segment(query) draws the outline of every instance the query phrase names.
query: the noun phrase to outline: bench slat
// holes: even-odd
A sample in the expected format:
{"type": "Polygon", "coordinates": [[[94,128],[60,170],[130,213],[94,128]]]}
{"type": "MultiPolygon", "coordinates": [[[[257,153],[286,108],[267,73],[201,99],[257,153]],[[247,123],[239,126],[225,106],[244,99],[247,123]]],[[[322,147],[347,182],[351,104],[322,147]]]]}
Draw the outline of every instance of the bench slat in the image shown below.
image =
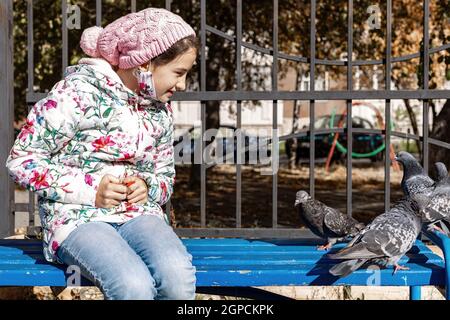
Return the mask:
{"type": "MultiPolygon", "coordinates": [[[[197,250],[197,248],[188,248],[189,252],[200,262],[204,260],[208,261],[215,260],[218,264],[222,261],[231,259],[237,262],[249,260],[260,261],[272,261],[276,264],[300,261],[304,263],[315,263],[320,262],[325,263],[332,263],[336,261],[329,259],[325,256],[323,251],[318,251],[313,248],[309,251],[282,251],[277,247],[267,247],[266,250],[248,250],[245,254],[237,255],[235,251],[227,250],[197,250]]],[[[38,251],[24,253],[20,251],[14,252],[0,252],[0,262],[9,263],[17,263],[14,261],[30,261],[30,263],[37,259],[43,259],[42,254],[42,248],[38,251]]],[[[401,259],[400,263],[404,263],[408,261],[417,263],[420,262],[437,263],[442,262],[442,258],[433,253],[429,250],[423,250],[419,254],[409,253],[401,259]]],[[[410,252],[414,252],[418,248],[414,248],[410,252]]],[[[333,249],[332,251],[337,251],[333,249]]]]}
{"type": "Polygon", "coordinates": [[[197,286],[270,286],[277,285],[281,286],[292,285],[360,285],[365,286],[369,285],[390,286],[411,286],[434,285],[442,285],[442,279],[445,275],[442,268],[431,272],[429,268],[422,272],[408,271],[400,271],[393,276],[391,270],[382,270],[376,277],[374,273],[367,273],[366,270],[358,271],[344,278],[336,278],[331,275],[325,270],[320,274],[309,274],[301,269],[285,270],[264,270],[252,271],[244,270],[234,271],[219,270],[197,271],[197,286]]]}
{"type": "MultiPolygon", "coordinates": [[[[197,266],[197,286],[219,285],[226,286],[242,286],[253,285],[257,286],[272,285],[301,285],[305,284],[328,285],[338,285],[343,284],[368,285],[368,276],[372,278],[371,282],[379,281],[378,285],[435,285],[442,284],[442,277],[445,277],[443,268],[434,265],[424,266],[410,264],[411,270],[405,271],[400,270],[392,276],[392,269],[383,269],[376,273],[371,270],[359,270],[344,279],[334,277],[328,273],[329,265],[298,265],[292,266],[286,265],[276,268],[272,265],[265,266],[261,265],[256,266],[244,265],[237,267],[232,265],[206,266],[197,266]]],[[[0,265],[0,285],[59,285],[64,286],[65,282],[64,271],[54,266],[44,265],[0,265]],[[55,278],[52,284],[48,282],[51,277],[55,278]]]]}
{"type": "MultiPolygon", "coordinates": [[[[198,246],[194,245],[186,245],[186,248],[190,251],[210,251],[214,250],[221,251],[242,252],[255,251],[267,251],[274,250],[280,252],[306,252],[315,253],[322,256],[325,252],[322,250],[317,250],[316,246],[306,245],[301,243],[297,243],[297,245],[279,246],[268,246],[256,245],[254,246],[250,243],[243,243],[242,246],[238,246],[232,245],[228,246],[224,245],[216,245],[212,242],[209,246],[207,245],[202,245],[198,246]]],[[[414,246],[409,252],[433,252],[421,242],[416,242],[414,246]]],[[[345,247],[345,244],[335,244],[330,252],[334,252],[339,250],[345,247]]]]}
{"type": "MultiPolygon", "coordinates": [[[[289,240],[283,241],[267,240],[269,241],[238,239],[229,238],[227,239],[181,239],[184,245],[191,250],[211,250],[211,248],[216,248],[219,250],[235,250],[244,251],[249,249],[256,250],[262,250],[270,248],[276,248],[287,251],[305,251],[316,252],[323,255],[323,251],[316,250],[315,246],[301,240],[289,240]]],[[[0,239],[0,252],[3,250],[19,249],[29,251],[42,250],[42,242],[35,240],[8,240],[0,239]]],[[[422,250],[432,251],[419,240],[414,245],[422,250]]],[[[345,247],[346,243],[339,243],[333,246],[333,250],[337,250],[341,248],[345,247]]]]}
{"type": "MultiPolygon", "coordinates": [[[[297,264],[315,264],[319,263],[324,264],[334,264],[338,261],[312,255],[314,256],[300,254],[288,255],[290,256],[267,253],[263,255],[255,255],[249,254],[245,256],[219,255],[215,252],[210,255],[200,255],[195,252],[190,253],[195,257],[194,260],[195,265],[210,265],[231,264],[235,265],[246,264],[266,264],[279,265],[288,264],[292,265],[297,264]]],[[[42,255],[36,254],[30,255],[0,255],[0,264],[27,264],[46,263],[42,255]]],[[[413,263],[422,263],[443,265],[442,259],[433,255],[427,254],[425,255],[413,255],[409,257],[404,257],[400,260],[400,264],[413,263]]]]}

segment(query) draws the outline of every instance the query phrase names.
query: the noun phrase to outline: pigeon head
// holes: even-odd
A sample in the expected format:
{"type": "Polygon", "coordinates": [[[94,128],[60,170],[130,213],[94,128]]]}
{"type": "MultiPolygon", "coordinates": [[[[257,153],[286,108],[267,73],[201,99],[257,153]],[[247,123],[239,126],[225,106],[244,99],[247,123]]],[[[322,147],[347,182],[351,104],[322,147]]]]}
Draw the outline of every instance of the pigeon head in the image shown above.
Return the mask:
{"type": "Polygon", "coordinates": [[[423,174],[424,172],[423,168],[422,167],[418,161],[409,153],[405,151],[400,151],[395,158],[396,161],[400,162],[403,166],[405,175],[408,177],[419,174],[423,174]]]}
{"type": "Polygon", "coordinates": [[[395,158],[395,160],[403,164],[404,165],[410,162],[414,162],[417,161],[414,157],[414,156],[409,153],[405,151],[400,151],[395,158]]]}
{"type": "Polygon", "coordinates": [[[355,228],[359,231],[363,230],[366,226],[365,225],[364,223],[358,222],[355,226],[355,228]]]}
{"type": "Polygon", "coordinates": [[[302,203],[304,203],[310,199],[310,197],[308,193],[305,191],[301,190],[296,193],[295,207],[302,203]]]}
{"type": "Polygon", "coordinates": [[[437,180],[438,182],[442,182],[448,178],[448,171],[445,164],[441,162],[437,162],[435,163],[435,167],[437,174],[437,180]]]}
{"type": "Polygon", "coordinates": [[[349,236],[355,236],[360,232],[366,227],[364,223],[358,222],[353,225],[352,225],[350,229],[349,236]]]}

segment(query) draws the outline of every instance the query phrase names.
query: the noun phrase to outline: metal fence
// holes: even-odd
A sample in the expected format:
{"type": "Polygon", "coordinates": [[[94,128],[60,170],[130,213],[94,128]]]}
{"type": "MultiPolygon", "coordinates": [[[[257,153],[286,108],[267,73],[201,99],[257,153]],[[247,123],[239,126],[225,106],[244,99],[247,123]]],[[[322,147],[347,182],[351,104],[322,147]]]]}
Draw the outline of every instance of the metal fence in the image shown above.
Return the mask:
{"type": "MultiPolygon", "coordinates": [[[[325,60],[316,58],[316,0],[310,0],[310,57],[293,56],[278,52],[278,0],[273,0],[273,31],[272,48],[268,49],[242,41],[242,0],[236,0],[236,10],[237,14],[235,35],[230,35],[206,24],[207,0],[201,0],[201,14],[200,37],[201,43],[200,62],[200,91],[177,93],[173,100],[186,101],[201,101],[202,132],[205,132],[206,102],[214,100],[237,101],[237,129],[242,127],[242,100],[273,100],[273,129],[277,130],[277,100],[298,100],[309,101],[309,110],[310,124],[308,129],[273,139],[274,149],[278,150],[278,141],[309,135],[310,143],[309,168],[310,193],[314,198],[315,184],[314,168],[315,164],[315,134],[338,133],[346,135],[347,141],[351,141],[354,133],[384,134],[386,150],[390,145],[391,137],[415,139],[423,143],[423,167],[428,171],[429,162],[428,157],[430,144],[449,149],[450,144],[429,138],[428,108],[430,99],[450,99],[450,90],[432,90],[428,89],[429,73],[429,55],[449,49],[450,44],[433,48],[429,48],[429,0],[423,0],[423,51],[400,57],[392,57],[392,0],[386,1],[386,49],[384,58],[379,60],[352,60],[353,42],[353,0],[347,0],[348,15],[347,28],[347,60],[325,60]],[[418,99],[422,101],[423,123],[423,136],[417,136],[391,130],[389,125],[382,129],[368,129],[352,128],[352,103],[353,99],[380,99],[385,101],[385,123],[391,123],[391,99],[418,99]],[[206,33],[211,33],[230,41],[236,45],[236,77],[237,91],[206,91],[206,33]],[[241,51],[243,47],[273,56],[271,91],[242,91],[241,51]],[[309,64],[310,87],[309,91],[278,91],[277,75],[279,58],[309,64]],[[416,90],[391,90],[391,67],[393,63],[405,61],[419,57],[423,57],[423,88],[416,90]],[[314,128],[315,104],[318,100],[346,100],[346,128],[334,128],[318,130],[314,128]],[[315,70],[317,65],[344,66],[347,70],[347,89],[340,91],[315,91],[315,70]],[[385,90],[353,90],[353,66],[383,65],[385,70],[385,90]]],[[[272,177],[272,228],[242,228],[242,171],[241,164],[236,164],[236,228],[207,228],[206,223],[206,176],[207,166],[203,161],[201,167],[200,228],[179,228],[175,231],[181,236],[210,237],[244,236],[249,237],[297,237],[306,236],[302,230],[291,228],[279,228],[277,219],[278,178],[276,172],[272,177]]],[[[2,96],[7,98],[0,101],[1,109],[6,116],[1,118],[0,161],[4,163],[11,144],[12,130],[12,37],[11,33],[12,13],[12,0],[0,3],[1,17],[8,17],[1,20],[0,47],[0,61],[2,66],[7,66],[5,77],[3,68],[0,88],[2,96]]],[[[34,217],[34,197],[30,194],[30,204],[13,203],[13,190],[2,163],[0,189],[0,237],[12,233],[13,212],[18,211],[27,211],[34,217]]],[[[28,0],[28,85],[27,102],[30,106],[45,96],[45,93],[33,92],[33,23],[32,1],[28,0]]],[[[352,215],[352,143],[347,145],[347,176],[346,180],[347,214],[352,215]]],[[[62,0],[62,40],[63,48],[62,57],[63,71],[68,63],[68,40],[66,18],[67,2],[62,0]]],[[[386,152],[384,167],[385,167],[385,209],[390,207],[390,159],[386,152]]],[[[96,24],[101,25],[101,0],[96,0],[96,24]]],[[[136,0],[131,0],[131,10],[136,11],[136,0]]],[[[166,0],[166,8],[170,10],[170,0],[166,0]]],[[[206,144],[202,140],[201,147],[201,155],[206,144]]]]}

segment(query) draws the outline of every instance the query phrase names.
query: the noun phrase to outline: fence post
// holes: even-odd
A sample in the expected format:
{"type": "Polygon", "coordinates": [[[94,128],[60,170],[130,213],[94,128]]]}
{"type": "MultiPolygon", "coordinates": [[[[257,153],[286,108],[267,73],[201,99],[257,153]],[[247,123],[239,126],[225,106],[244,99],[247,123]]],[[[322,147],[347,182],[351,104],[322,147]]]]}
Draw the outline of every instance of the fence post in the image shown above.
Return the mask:
{"type": "Polygon", "coordinates": [[[6,160],[13,142],[13,131],[14,109],[13,98],[14,100],[13,69],[13,0],[1,0],[0,5],[0,98],[0,187],[0,238],[12,235],[14,232],[14,217],[13,213],[14,199],[14,184],[8,175],[5,165],[6,160]]]}

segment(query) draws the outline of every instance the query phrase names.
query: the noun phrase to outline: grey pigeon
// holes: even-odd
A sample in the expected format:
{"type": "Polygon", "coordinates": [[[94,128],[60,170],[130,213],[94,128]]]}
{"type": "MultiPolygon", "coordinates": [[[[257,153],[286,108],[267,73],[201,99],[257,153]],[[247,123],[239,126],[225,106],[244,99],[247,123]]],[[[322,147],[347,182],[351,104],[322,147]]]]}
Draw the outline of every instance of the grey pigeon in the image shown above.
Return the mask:
{"type": "Polygon", "coordinates": [[[435,168],[437,173],[437,177],[436,181],[437,183],[442,182],[446,179],[448,179],[448,172],[447,168],[445,164],[441,162],[436,162],[435,164],[435,168]]]}
{"type": "Polygon", "coordinates": [[[428,229],[435,229],[444,233],[448,234],[448,229],[444,222],[450,223],[450,178],[445,164],[438,162],[434,165],[438,174],[435,188],[430,195],[425,195],[420,193],[413,196],[413,198],[418,204],[423,223],[428,226],[428,229]],[[441,223],[442,228],[436,226],[437,222],[441,223]],[[447,230],[443,231],[442,227],[447,230]]]}
{"type": "Polygon", "coordinates": [[[395,159],[402,164],[403,168],[403,176],[401,184],[403,191],[406,196],[411,196],[417,194],[424,194],[425,196],[429,196],[433,190],[435,185],[435,181],[427,175],[424,170],[420,164],[410,153],[403,151],[398,153],[395,159]]]}
{"type": "Polygon", "coordinates": [[[409,198],[404,198],[396,204],[388,211],[378,216],[357,235],[345,248],[334,254],[326,255],[332,259],[342,259],[347,260],[334,266],[330,269],[330,273],[335,276],[343,277],[348,275],[362,266],[369,264],[375,264],[384,267],[394,265],[394,273],[400,269],[407,269],[406,267],[398,265],[400,258],[410,250],[421,230],[421,222],[418,212],[417,204],[409,198]]]}
{"type": "Polygon", "coordinates": [[[297,191],[295,205],[299,214],[307,227],[316,235],[327,240],[327,245],[319,246],[318,249],[328,249],[335,243],[342,240],[348,236],[353,236],[363,229],[364,225],[353,218],[337,210],[327,206],[323,203],[317,200],[313,200],[306,191],[297,191]]]}

